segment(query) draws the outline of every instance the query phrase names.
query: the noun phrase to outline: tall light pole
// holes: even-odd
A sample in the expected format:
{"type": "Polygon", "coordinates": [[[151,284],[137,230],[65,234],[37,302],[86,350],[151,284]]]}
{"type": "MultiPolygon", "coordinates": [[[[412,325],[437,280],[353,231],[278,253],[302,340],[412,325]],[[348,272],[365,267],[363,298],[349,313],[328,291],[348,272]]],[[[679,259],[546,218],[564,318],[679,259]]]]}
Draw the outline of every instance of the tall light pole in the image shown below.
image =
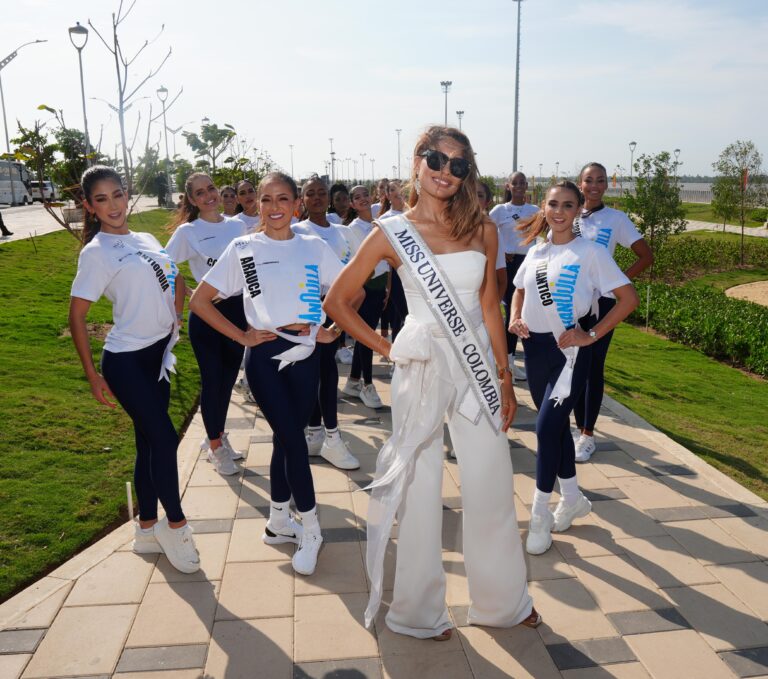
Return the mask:
{"type": "Polygon", "coordinates": [[[440,82],[441,87],[443,92],[445,96],[445,105],[444,124],[447,128],[447,113],[448,107],[447,103],[449,90],[452,84],[452,81],[445,80],[440,82]]]}
{"type": "MultiPolygon", "coordinates": [[[[1,76],[0,79],[0,103],[2,104],[6,149],[7,153],[10,154],[10,150],[9,137],[7,123],[7,117],[5,107],[4,96],[1,76]]],[[[28,45],[33,44],[47,42],[47,40],[37,40],[28,42],[21,45],[14,50],[0,62],[0,71],[12,61],[17,55],[19,50],[28,45]]],[[[13,166],[9,171],[9,175],[11,191],[11,204],[15,205],[16,201],[15,196],[15,191],[13,179],[13,166]]]]}
{"type": "Polygon", "coordinates": [[[356,181],[358,177],[358,161],[355,159],[353,159],[352,162],[354,166],[354,178],[352,178],[356,181]]]}
{"type": "Polygon", "coordinates": [[[675,174],[675,178],[677,178],[678,164],[678,159],[681,152],[680,148],[676,148],[673,152],[675,157],[675,166],[674,170],[675,174]]]}
{"type": "Polygon", "coordinates": [[[375,183],[375,175],[374,166],[375,160],[374,158],[370,158],[371,168],[371,181],[375,183]]]}
{"type": "Polygon", "coordinates": [[[333,150],[333,138],[329,138],[330,145],[331,171],[331,182],[334,183],[335,179],[335,154],[333,150]]]}
{"type": "Polygon", "coordinates": [[[397,178],[400,179],[401,177],[400,160],[401,156],[400,149],[400,135],[402,131],[402,128],[397,128],[395,131],[397,135],[397,178]]]}
{"type": "Polygon", "coordinates": [[[88,128],[84,87],[84,83],[82,59],[82,50],[87,45],[89,30],[76,21],[76,25],[68,29],[70,40],[78,53],[79,68],[84,125],[84,131],[87,165],[91,165],[90,152],[90,144],[88,128]]]}
{"type": "Polygon", "coordinates": [[[555,177],[558,178],[559,178],[559,161],[556,161],[556,166],[555,177]]]}
{"type": "Polygon", "coordinates": [[[166,169],[166,207],[169,208],[173,207],[171,178],[170,175],[170,164],[168,140],[168,130],[166,118],[166,102],[168,95],[168,89],[162,86],[155,91],[162,104],[163,110],[163,122],[165,130],[166,169]]]}
{"type": "Polygon", "coordinates": [[[365,158],[367,155],[367,153],[362,153],[360,154],[361,158],[362,174],[361,178],[363,183],[364,183],[365,179],[364,180],[365,170],[365,158]]]}
{"type": "Polygon", "coordinates": [[[167,131],[172,134],[173,143],[174,157],[175,158],[177,154],[176,147],[176,134],[184,128],[188,124],[190,124],[195,121],[188,121],[175,128],[166,127],[167,131]]]}
{"type": "Polygon", "coordinates": [[[344,159],[346,163],[346,179],[348,182],[351,178],[351,160],[352,160],[349,156],[344,159]]]}
{"type": "Polygon", "coordinates": [[[456,113],[459,123],[459,130],[463,129],[462,128],[462,119],[464,114],[464,110],[457,110],[456,113]]]}
{"type": "Polygon", "coordinates": [[[293,144],[289,144],[290,151],[291,171],[291,177],[294,177],[294,165],[293,152],[294,146],[293,144]]]}
{"type": "Polygon", "coordinates": [[[520,62],[520,40],[521,18],[521,6],[522,0],[512,0],[518,4],[517,21],[517,35],[516,58],[515,91],[514,116],[513,147],[513,171],[517,171],[518,147],[519,106],[519,84],[520,62]]]}
{"type": "Polygon", "coordinates": [[[637,141],[631,141],[629,144],[630,154],[631,152],[630,161],[630,180],[632,179],[633,175],[633,155],[637,145],[637,141]]]}

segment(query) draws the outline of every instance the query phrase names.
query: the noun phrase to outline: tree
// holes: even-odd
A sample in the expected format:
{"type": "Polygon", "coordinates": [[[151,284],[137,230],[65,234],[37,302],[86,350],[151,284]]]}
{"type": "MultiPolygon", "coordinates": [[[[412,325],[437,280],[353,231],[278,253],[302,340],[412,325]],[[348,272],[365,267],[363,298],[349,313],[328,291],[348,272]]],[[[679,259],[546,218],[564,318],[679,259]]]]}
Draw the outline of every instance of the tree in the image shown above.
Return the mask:
{"type": "Polygon", "coordinates": [[[722,217],[723,221],[723,232],[728,221],[737,217],[738,213],[739,191],[739,180],[733,177],[725,176],[717,176],[712,185],[712,193],[713,197],[711,203],[712,212],[715,216],[722,217]]]}
{"type": "MultiPolygon", "coordinates": [[[[669,235],[682,232],[686,227],[685,214],[681,201],[679,185],[675,174],[676,162],[671,160],[669,152],[661,152],[656,155],[641,155],[634,164],[636,180],[634,193],[625,190],[625,203],[627,211],[633,216],[636,224],[654,252],[662,248],[665,240],[669,235]]],[[[654,272],[652,265],[650,274],[652,280],[654,272]]]]}
{"type": "Polygon", "coordinates": [[[762,170],[762,157],[752,141],[744,141],[738,140],[725,148],[721,153],[717,161],[712,166],[720,176],[729,178],[736,183],[737,195],[737,214],[741,227],[741,250],[740,254],[741,264],[744,265],[744,226],[750,210],[760,206],[766,199],[766,178],[762,170]]]}
{"type": "Polygon", "coordinates": [[[207,123],[202,125],[200,134],[189,132],[182,133],[191,149],[195,152],[196,157],[207,160],[210,164],[213,173],[216,173],[216,161],[222,154],[226,152],[230,143],[236,136],[233,126],[228,124],[220,127],[214,123],[207,123]]]}

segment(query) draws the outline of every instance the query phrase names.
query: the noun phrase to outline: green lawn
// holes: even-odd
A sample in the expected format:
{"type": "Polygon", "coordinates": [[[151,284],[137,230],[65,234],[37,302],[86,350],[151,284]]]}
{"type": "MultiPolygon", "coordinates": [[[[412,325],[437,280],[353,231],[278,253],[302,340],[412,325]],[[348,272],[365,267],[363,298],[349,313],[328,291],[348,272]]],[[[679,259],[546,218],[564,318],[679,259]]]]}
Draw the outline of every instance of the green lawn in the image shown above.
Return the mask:
{"type": "Polygon", "coordinates": [[[739,285],[760,281],[768,280],[768,268],[755,267],[751,268],[720,272],[702,276],[691,280],[690,283],[694,285],[698,285],[711,286],[723,290],[739,285]]]}
{"type": "Polygon", "coordinates": [[[650,334],[623,323],[617,328],[608,357],[606,369],[606,392],[702,458],[763,498],[768,498],[768,382],[747,375],[707,357],[699,352],[650,334]]]}
{"type": "MultiPolygon", "coordinates": [[[[686,218],[691,220],[711,222],[722,227],[723,222],[721,218],[714,216],[712,212],[712,208],[710,204],[694,203],[682,203],[686,213],[686,218]]],[[[763,227],[764,222],[751,220],[748,211],[745,227],[763,227]]],[[[738,226],[738,220],[735,218],[727,222],[738,226]]]]}
{"type": "MultiPolygon", "coordinates": [[[[112,411],[94,401],[70,338],[61,336],[67,325],[69,295],[80,245],[64,231],[36,238],[37,252],[29,239],[0,246],[0,315],[0,344],[3,358],[0,362],[0,500],[0,600],[41,576],[126,517],[125,481],[131,480],[135,450],[130,419],[119,409],[112,411]]],[[[171,413],[176,427],[182,427],[197,403],[200,376],[188,341],[184,335],[175,352],[178,358],[178,375],[173,379],[171,413]]],[[[168,217],[166,212],[154,211],[130,218],[133,230],[154,232],[164,243],[167,237],[162,228],[168,217]]],[[[88,320],[98,323],[111,322],[111,306],[104,301],[93,306],[88,320]]],[[[92,346],[98,358],[102,342],[93,340],[92,346]]]]}

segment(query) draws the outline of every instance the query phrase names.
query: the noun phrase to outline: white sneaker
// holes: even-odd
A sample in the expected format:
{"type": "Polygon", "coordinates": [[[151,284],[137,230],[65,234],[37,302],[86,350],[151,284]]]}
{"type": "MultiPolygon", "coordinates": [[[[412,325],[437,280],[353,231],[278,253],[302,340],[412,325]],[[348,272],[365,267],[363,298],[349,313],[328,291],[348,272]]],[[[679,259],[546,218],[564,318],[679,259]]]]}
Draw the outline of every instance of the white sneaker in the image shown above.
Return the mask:
{"type": "Polygon", "coordinates": [[[351,348],[344,346],[337,350],[336,355],[336,361],[342,364],[347,365],[351,365],[353,358],[353,351],[351,348]]]}
{"type": "Polygon", "coordinates": [[[142,529],[138,521],[135,521],[135,526],[134,539],[132,545],[132,551],[137,554],[147,554],[162,553],[163,551],[154,534],[154,526],[147,529],[142,529]]]}
{"type": "Polygon", "coordinates": [[[562,532],[570,528],[574,519],[585,517],[591,512],[592,506],[591,502],[582,494],[574,504],[566,504],[562,498],[554,511],[554,524],[552,530],[555,532],[562,532]]]}
{"type": "Polygon", "coordinates": [[[552,543],[551,529],[554,523],[554,518],[552,512],[548,510],[545,514],[541,515],[537,514],[532,514],[529,524],[529,531],[526,543],[526,550],[529,554],[536,555],[542,554],[548,550],[552,543]]]}
{"type": "Polygon", "coordinates": [[[317,529],[309,531],[303,531],[299,542],[299,546],[292,559],[292,564],[295,571],[300,574],[305,575],[310,575],[314,573],[316,566],[318,556],[323,540],[321,533],[318,525],[317,529]]]}
{"type": "Polygon", "coordinates": [[[527,375],[524,367],[519,367],[513,364],[512,369],[513,378],[518,381],[527,381],[527,375]]]}
{"type": "Polygon", "coordinates": [[[325,441],[322,444],[320,455],[334,466],[343,470],[352,470],[360,468],[359,460],[349,452],[349,450],[339,434],[332,437],[325,437],[325,441]]]}
{"type": "Polygon", "coordinates": [[[222,442],[222,446],[228,451],[231,460],[240,460],[245,459],[246,455],[242,452],[236,449],[234,449],[229,440],[228,432],[224,432],[221,438],[222,442]]]}
{"type": "Polygon", "coordinates": [[[293,515],[289,515],[287,524],[278,528],[270,526],[269,520],[267,523],[261,540],[266,544],[271,545],[276,545],[288,543],[292,543],[299,544],[303,531],[302,525],[294,519],[293,515]]]}
{"type": "Polygon", "coordinates": [[[240,470],[231,458],[229,452],[223,445],[214,451],[210,448],[208,449],[207,458],[209,462],[213,464],[216,470],[220,475],[227,476],[237,474],[240,470]]]}
{"type": "Polygon", "coordinates": [[[349,396],[360,398],[361,393],[362,389],[362,382],[359,380],[355,380],[351,378],[348,378],[343,388],[342,389],[342,393],[349,396]]]}
{"type": "Polygon", "coordinates": [[[314,456],[320,455],[326,436],[325,430],[322,428],[314,430],[308,428],[305,433],[305,437],[308,447],[309,455],[314,456]]]}
{"type": "Polygon", "coordinates": [[[584,463],[589,461],[596,448],[595,443],[594,436],[588,436],[582,433],[575,442],[575,461],[578,463],[584,463]]]}
{"type": "Polygon", "coordinates": [[[378,409],[384,406],[373,384],[369,384],[362,387],[360,394],[360,398],[367,407],[374,409],[378,409]]]}
{"type": "Polygon", "coordinates": [[[164,517],[154,525],[154,535],[172,566],[184,573],[193,573],[199,570],[200,566],[199,554],[195,546],[192,529],[189,523],[180,528],[174,529],[169,526],[166,518],[164,517]]]}

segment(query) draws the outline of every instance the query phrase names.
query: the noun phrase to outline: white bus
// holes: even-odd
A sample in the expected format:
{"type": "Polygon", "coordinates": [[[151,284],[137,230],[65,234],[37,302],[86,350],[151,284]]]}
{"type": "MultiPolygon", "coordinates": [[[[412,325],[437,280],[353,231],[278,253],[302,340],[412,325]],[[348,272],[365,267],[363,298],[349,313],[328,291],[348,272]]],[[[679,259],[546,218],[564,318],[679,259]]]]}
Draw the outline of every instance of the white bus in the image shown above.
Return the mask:
{"type": "Polygon", "coordinates": [[[0,160],[0,203],[15,205],[23,205],[32,204],[33,200],[29,190],[29,182],[30,178],[28,170],[24,164],[16,161],[0,160]]]}

